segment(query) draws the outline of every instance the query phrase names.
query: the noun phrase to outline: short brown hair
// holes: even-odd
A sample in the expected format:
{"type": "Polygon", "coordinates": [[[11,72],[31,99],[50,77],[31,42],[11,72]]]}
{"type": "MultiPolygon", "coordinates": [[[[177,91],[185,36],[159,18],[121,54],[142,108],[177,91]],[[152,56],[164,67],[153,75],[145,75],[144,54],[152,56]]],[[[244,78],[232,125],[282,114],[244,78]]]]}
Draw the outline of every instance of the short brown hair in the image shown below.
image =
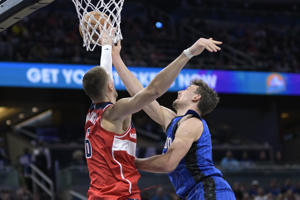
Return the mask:
{"type": "Polygon", "coordinates": [[[204,82],[205,81],[199,80],[195,80],[190,84],[198,86],[196,93],[201,95],[201,98],[198,104],[198,109],[200,110],[201,114],[201,116],[203,116],[213,111],[219,102],[219,98],[217,93],[204,82]]]}
{"type": "Polygon", "coordinates": [[[102,68],[98,66],[96,67],[94,67],[87,72],[84,76],[83,79],[83,88],[86,94],[93,100],[101,99],[104,98],[108,79],[108,75],[106,71],[102,68]]]}

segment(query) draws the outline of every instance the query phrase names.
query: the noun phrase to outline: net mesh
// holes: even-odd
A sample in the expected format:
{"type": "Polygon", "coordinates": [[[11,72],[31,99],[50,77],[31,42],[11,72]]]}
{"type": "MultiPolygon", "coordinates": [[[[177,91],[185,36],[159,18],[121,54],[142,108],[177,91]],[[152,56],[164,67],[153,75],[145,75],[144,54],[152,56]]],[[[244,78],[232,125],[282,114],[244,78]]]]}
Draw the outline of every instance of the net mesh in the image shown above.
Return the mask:
{"type": "Polygon", "coordinates": [[[87,51],[93,51],[97,46],[101,46],[106,43],[108,39],[112,39],[114,43],[115,43],[122,39],[122,35],[120,27],[121,17],[121,13],[124,1],[125,0],[72,0],[75,5],[76,9],[79,19],[79,24],[80,32],[82,36],[83,40],[83,45],[87,51]]]}

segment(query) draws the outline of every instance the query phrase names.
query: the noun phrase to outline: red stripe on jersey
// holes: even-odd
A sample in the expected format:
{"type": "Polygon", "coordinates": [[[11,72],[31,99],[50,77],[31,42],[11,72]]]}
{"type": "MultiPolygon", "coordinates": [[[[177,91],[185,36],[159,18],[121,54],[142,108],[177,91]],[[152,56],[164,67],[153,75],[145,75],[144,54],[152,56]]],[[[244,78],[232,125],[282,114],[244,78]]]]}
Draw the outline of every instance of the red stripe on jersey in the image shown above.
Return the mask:
{"type": "Polygon", "coordinates": [[[90,180],[90,187],[88,193],[89,200],[97,199],[126,199],[131,198],[140,200],[139,189],[137,185],[140,175],[137,170],[134,163],[136,146],[136,130],[131,126],[121,135],[105,130],[101,125],[101,118],[105,110],[113,104],[110,104],[103,108],[89,110],[87,115],[85,128],[86,136],[85,142],[87,163],[89,171],[90,180]]]}

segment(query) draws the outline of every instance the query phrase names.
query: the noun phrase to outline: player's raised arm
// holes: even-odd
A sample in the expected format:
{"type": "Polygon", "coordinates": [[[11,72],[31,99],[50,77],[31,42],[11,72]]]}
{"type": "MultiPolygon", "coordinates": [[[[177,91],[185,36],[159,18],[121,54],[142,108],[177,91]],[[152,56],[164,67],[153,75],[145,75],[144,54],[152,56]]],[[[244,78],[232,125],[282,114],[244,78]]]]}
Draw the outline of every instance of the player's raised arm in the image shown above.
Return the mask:
{"type": "Polygon", "coordinates": [[[112,81],[113,81],[112,66],[112,42],[113,44],[111,37],[105,32],[104,31],[103,38],[101,38],[102,45],[101,50],[100,67],[104,68],[105,70],[108,74],[112,81]]]}
{"type": "Polygon", "coordinates": [[[140,110],[145,106],[149,104],[160,96],[167,91],[167,90],[176,78],[180,71],[191,58],[200,54],[206,49],[211,52],[216,52],[221,49],[217,45],[222,43],[211,38],[209,39],[201,38],[195,42],[191,47],[183,51],[183,53],[178,57],[170,64],[159,73],[150,83],[147,87],[143,89],[134,96],[130,98],[125,98],[118,101],[116,103],[110,110],[107,116],[107,118],[113,121],[121,119],[140,110]]]}
{"type": "Polygon", "coordinates": [[[147,87],[143,89],[131,98],[124,98],[116,102],[114,106],[107,112],[106,119],[113,121],[119,120],[124,118],[127,116],[137,112],[141,110],[145,106],[152,102],[168,90],[168,89],[182,69],[189,60],[187,56],[182,53],[179,57],[168,66],[158,73],[157,75],[150,83],[147,87]]]}
{"type": "Polygon", "coordinates": [[[203,131],[203,124],[198,121],[200,120],[195,118],[191,118],[184,121],[178,128],[175,135],[175,138],[168,150],[165,154],[153,156],[148,158],[141,158],[143,159],[136,158],[135,163],[137,168],[143,171],[151,172],[156,173],[168,173],[174,171],[183,157],[187,154],[191,147],[194,141],[199,139],[203,131]]]}
{"type": "MultiPolygon", "coordinates": [[[[128,69],[125,65],[121,58],[120,54],[121,46],[119,42],[118,45],[113,47],[113,63],[116,69],[125,85],[126,88],[130,94],[132,96],[136,94],[144,88],[137,79],[128,69]]],[[[147,106],[143,108],[146,113],[155,121],[161,125],[165,129],[170,121],[175,115],[173,111],[169,109],[159,105],[157,101],[156,101],[147,106]]],[[[206,49],[211,52],[215,52],[221,49],[216,45],[221,44],[221,42],[212,40],[212,38],[208,39],[201,38],[192,46],[188,49],[182,53],[189,58],[201,54],[204,49],[206,49]]],[[[173,61],[170,65],[174,65],[173,61]]]]}
{"type": "MultiPolygon", "coordinates": [[[[121,47],[121,42],[119,41],[117,45],[113,46],[112,54],[112,58],[114,66],[125,86],[130,95],[133,96],[143,89],[142,85],[139,81],[128,69],[124,63],[120,55],[121,47]]],[[[165,129],[166,127],[169,123],[175,116],[175,112],[167,108],[162,106],[161,106],[156,100],[151,103],[143,108],[143,109],[147,114],[152,119],[159,124],[165,129]]]]}

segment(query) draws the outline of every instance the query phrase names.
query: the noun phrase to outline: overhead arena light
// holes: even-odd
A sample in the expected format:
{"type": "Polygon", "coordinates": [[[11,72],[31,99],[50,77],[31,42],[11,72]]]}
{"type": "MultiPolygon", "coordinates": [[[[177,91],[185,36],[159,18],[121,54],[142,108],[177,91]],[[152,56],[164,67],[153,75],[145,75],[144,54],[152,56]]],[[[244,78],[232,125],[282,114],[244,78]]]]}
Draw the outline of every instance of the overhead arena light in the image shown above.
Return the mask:
{"type": "Polygon", "coordinates": [[[8,107],[0,107],[0,121],[3,120],[7,119],[7,118],[12,116],[19,112],[20,112],[20,108],[8,107]]]}
{"type": "Polygon", "coordinates": [[[159,21],[155,23],[155,27],[158,29],[164,28],[163,27],[163,23],[159,21]]]}

